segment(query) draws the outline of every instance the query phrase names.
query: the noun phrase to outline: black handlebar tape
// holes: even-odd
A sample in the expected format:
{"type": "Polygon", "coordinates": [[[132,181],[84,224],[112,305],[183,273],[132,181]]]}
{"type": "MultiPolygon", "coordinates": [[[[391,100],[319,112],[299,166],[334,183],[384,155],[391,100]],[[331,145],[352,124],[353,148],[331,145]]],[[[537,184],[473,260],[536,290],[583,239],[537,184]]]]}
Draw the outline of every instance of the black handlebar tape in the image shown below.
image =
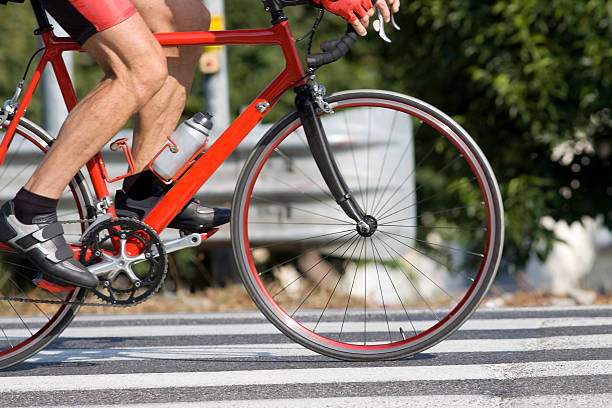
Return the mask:
{"type": "Polygon", "coordinates": [[[358,36],[351,25],[349,25],[346,34],[339,38],[327,40],[321,43],[321,48],[323,53],[312,54],[307,56],[307,66],[313,68],[317,68],[323,65],[336,61],[345,55],[351,49],[358,37],[358,36]]]}

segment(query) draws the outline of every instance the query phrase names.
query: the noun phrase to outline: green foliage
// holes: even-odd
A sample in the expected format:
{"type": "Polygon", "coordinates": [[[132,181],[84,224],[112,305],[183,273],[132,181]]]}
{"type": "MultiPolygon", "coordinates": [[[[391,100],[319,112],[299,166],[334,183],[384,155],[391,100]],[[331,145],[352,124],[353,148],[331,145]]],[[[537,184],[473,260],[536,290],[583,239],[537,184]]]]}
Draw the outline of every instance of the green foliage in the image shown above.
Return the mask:
{"type": "MultiPolygon", "coordinates": [[[[12,96],[19,81],[22,77],[26,67],[29,58],[39,47],[38,40],[35,36],[31,35],[35,25],[35,20],[33,14],[29,8],[14,3],[0,8],[0,103],[12,96]]],[[[30,105],[28,116],[35,120],[40,118],[40,102],[38,98],[35,98],[30,105]]],[[[31,69],[30,74],[34,71],[31,69]]]]}
{"type": "Polygon", "coordinates": [[[538,219],[546,215],[572,222],[585,215],[605,214],[605,223],[612,227],[610,148],[612,134],[609,109],[612,98],[612,2],[557,0],[550,1],[516,0],[491,2],[469,1],[415,0],[406,5],[401,34],[411,41],[409,46],[398,41],[389,48],[387,55],[397,56],[393,64],[400,72],[401,88],[426,100],[454,115],[475,138],[489,158],[501,184],[506,207],[507,233],[506,263],[517,266],[525,262],[531,250],[545,257],[551,245],[552,234],[539,225],[538,219]]]}

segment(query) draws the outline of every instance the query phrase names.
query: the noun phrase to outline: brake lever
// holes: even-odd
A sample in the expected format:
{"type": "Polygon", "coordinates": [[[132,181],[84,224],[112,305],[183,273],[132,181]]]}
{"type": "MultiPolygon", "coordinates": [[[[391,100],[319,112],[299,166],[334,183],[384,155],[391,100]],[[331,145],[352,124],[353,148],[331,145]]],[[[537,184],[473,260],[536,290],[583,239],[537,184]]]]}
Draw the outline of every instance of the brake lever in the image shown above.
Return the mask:
{"type": "Polygon", "coordinates": [[[390,43],[392,42],[386,34],[384,28],[384,22],[383,17],[381,11],[377,9],[378,19],[373,22],[373,26],[374,30],[378,32],[379,36],[386,42],[390,43]]]}
{"type": "MultiPolygon", "coordinates": [[[[391,39],[387,35],[384,29],[384,20],[381,12],[377,8],[377,20],[373,21],[373,26],[374,30],[378,32],[380,37],[386,42],[391,43],[391,39]]],[[[388,7],[390,12],[391,24],[399,32],[400,28],[395,21],[394,17],[394,13],[391,6],[384,0],[379,1],[385,1],[388,7]]]]}
{"type": "Polygon", "coordinates": [[[395,12],[393,11],[391,6],[389,4],[390,15],[391,23],[394,28],[398,31],[402,30],[401,29],[397,23],[395,21],[394,16],[395,12]]]}

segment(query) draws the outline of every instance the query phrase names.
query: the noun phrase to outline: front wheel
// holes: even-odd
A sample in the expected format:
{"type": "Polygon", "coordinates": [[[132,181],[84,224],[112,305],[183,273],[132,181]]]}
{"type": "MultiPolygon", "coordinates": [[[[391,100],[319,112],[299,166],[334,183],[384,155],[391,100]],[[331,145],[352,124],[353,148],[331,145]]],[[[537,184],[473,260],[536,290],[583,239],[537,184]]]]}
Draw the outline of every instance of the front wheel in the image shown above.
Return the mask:
{"type": "Polygon", "coordinates": [[[500,258],[503,239],[503,210],[498,185],[487,160],[470,136],[453,120],[435,108],[411,97],[391,92],[363,90],[338,93],[327,98],[335,114],[321,114],[321,120],[339,168],[359,205],[366,211],[370,230],[365,234],[340,208],[330,194],[310,153],[300,119],[295,112],[286,116],[269,130],[250,155],[242,171],[232,204],[232,242],[237,263],[247,290],[264,315],[282,332],[295,341],[322,354],[344,360],[373,360],[402,358],[425,350],[452,334],[478,307],[494,278],[500,258]]]}

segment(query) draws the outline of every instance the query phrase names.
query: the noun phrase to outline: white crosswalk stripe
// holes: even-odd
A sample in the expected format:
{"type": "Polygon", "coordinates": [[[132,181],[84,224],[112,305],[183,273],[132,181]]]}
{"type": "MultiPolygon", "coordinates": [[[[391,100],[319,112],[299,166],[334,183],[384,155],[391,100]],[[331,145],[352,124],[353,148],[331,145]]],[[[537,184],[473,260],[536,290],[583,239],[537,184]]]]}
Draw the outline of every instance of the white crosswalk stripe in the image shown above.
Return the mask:
{"type": "Polygon", "coordinates": [[[593,375],[612,375],[612,360],[604,361],[570,361],[534,363],[462,365],[403,367],[373,367],[357,371],[353,367],[341,368],[262,370],[255,377],[251,371],[195,372],[173,373],[123,374],[47,376],[38,376],[35,382],[25,381],[23,377],[4,378],[0,386],[0,392],[43,392],[73,390],[137,389],[191,387],[235,386],[240,385],[303,384],[330,383],[436,381],[501,379],[593,375]]]}
{"type": "MultiPolygon", "coordinates": [[[[612,380],[612,307],[566,309],[526,309],[517,310],[517,318],[509,317],[511,310],[489,311],[468,321],[454,336],[429,349],[424,356],[401,361],[360,364],[331,360],[290,342],[258,342],[259,335],[277,335],[278,331],[256,312],[173,315],[79,316],[58,342],[10,371],[0,373],[0,405],[23,406],[46,396],[39,405],[114,407],[120,406],[147,407],[295,407],[480,407],[484,406],[507,407],[551,406],[560,407],[608,407],[612,398],[609,385],[612,380]],[[228,341],[219,343],[221,336],[228,336],[228,341]],[[180,337],[183,345],[172,344],[180,337]],[[110,394],[119,396],[110,400],[106,396],[110,394]],[[571,311],[582,312],[571,317],[571,311]],[[123,395],[134,395],[134,401],[123,395]],[[216,341],[208,345],[207,338],[216,341]]],[[[7,336],[19,336],[18,324],[7,330],[7,336]]],[[[373,330],[386,331],[386,322],[370,325],[373,330]]],[[[0,319],[6,328],[12,323],[6,319],[0,319]]],[[[416,320],[414,325],[425,325],[428,321],[416,320]]]]}
{"type": "MultiPolygon", "coordinates": [[[[257,324],[199,324],[157,325],[110,326],[96,327],[69,327],[62,334],[62,338],[93,338],[108,337],[112,338],[166,336],[187,336],[236,335],[252,335],[277,334],[278,330],[270,323],[259,323],[257,324]]],[[[580,327],[598,325],[612,325],[612,317],[601,317],[599,318],[533,318],[511,319],[475,319],[469,320],[462,326],[462,330],[504,330],[513,329],[519,326],[523,329],[534,329],[564,327],[580,327]]],[[[318,332],[336,332],[340,321],[322,323],[318,324],[318,332]]],[[[344,327],[344,333],[354,332],[358,333],[363,330],[363,322],[345,322],[344,327]]],[[[387,326],[386,321],[368,323],[368,330],[374,332],[387,332],[387,326]]],[[[437,322],[427,320],[412,322],[417,332],[427,329],[437,322]]],[[[22,327],[18,329],[4,329],[8,337],[23,335],[25,331],[22,327]]],[[[410,331],[411,327],[409,323],[403,322],[406,330],[410,331]]],[[[313,326],[317,323],[313,322],[313,326]]]]}
{"type": "MultiPolygon", "coordinates": [[[[450,395],[428,396],[412,396],[324,398],[303,399],[251,400],[231,401],[231,408],[251,408],[255,407],[278,408],[304,408],[323,407],[346,408],[381,407],[390,408],[416,408],[425,407],[446,408],[469,407],[534,407],[569,406],[576,408],[607,407],[612,399],[612,394],[605,394],[593,395],[587,394],[569,395],[551,395],[532,397],[525,397],[505,398],[487,395],[450,395]]],[[[132,408],[228,408],[228,401],[201,401],[192,403],[172,403],[134,404],[128,406],[132,408]]],[[[101,405],[96,408],[108,408],[117,406],[101,405]]]]}

